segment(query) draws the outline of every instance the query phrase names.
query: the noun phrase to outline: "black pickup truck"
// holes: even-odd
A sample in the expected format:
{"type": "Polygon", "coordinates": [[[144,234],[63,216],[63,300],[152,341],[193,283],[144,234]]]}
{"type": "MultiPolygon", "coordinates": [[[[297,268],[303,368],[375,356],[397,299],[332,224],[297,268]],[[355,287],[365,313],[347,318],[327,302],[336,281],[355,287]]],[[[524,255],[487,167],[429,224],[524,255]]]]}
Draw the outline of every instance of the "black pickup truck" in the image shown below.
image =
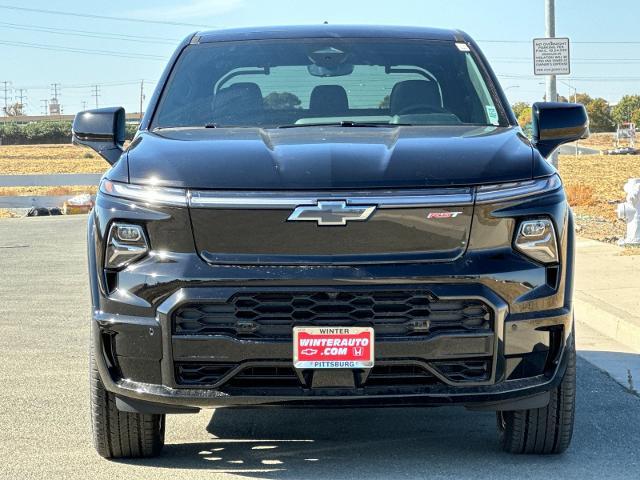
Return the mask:
{"type": "Polygon", "coordinates": [[[106,108],[78,113],[73,126],[74,142],[96,149],[113,167],[104,175],[88,225],[89,278],[92,298],[91,341],[91,402],[95,448],[107,458],[153,456],[163,449],[165,415],[228,406],[425,406],[454,405],[497,412],[497,427],[502,448],[513,453],[560,453],[569,446],[573,427],[575,387],[575,354],[572,300],[574,241],[573,220],[558,173],[546,159],[559,145],[588,135],[588,118],[581,104],[534,103],[531,140],[522,133],[495,76],[475,42],[463,32],[422,28],[319,26],[225,30],[195,33],[181,42],[160,80],[133,142],[124,149],[124,109],[106,108]]]}

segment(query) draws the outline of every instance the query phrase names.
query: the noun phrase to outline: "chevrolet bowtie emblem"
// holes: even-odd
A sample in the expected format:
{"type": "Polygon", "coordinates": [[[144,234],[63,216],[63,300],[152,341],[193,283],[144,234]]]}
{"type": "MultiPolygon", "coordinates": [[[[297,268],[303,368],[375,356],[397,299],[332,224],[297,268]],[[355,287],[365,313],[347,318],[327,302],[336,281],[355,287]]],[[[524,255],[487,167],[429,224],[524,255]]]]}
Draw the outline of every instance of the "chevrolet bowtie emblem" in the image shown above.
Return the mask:
{"type": "Polygon", "coordinates": [[[367,206],[347,205],[345,201],[318,201],[316,206],[308,205],[298,206],[287,219],[290,221],[314,221],[321,226],[344,226],[349,221],[363,221],[369,218],[376,208],[375,206],[367,206]]]}

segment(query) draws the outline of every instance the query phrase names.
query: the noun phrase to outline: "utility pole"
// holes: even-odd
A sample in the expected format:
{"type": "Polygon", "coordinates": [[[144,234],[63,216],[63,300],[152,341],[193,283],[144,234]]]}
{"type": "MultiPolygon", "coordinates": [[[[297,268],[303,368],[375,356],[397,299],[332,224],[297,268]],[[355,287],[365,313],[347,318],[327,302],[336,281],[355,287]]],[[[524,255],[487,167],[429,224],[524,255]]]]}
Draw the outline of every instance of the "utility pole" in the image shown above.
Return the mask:
{"type": "Polygon", "coordinates": [[[58,100],[59,92],[61,85],[60,83],[52,83],[51,86],[52,96],[52,100],[55,100],[57,104],[58,102],[59,104],[58,100]]]}
{"type": "Polygon", "coordinates": [[[82,105],[82,111],[86,111],[87,103],[84,99],[81,103],[82,105]]]}
{"type": "MultiPolygon", "coordinates": [[[[545,0],[545,35],[547,38],[551,38],[555,37],[555,0],[545,0]]],[[[546,75],[546,101],[553,102],[557,101],[557,94],[556,75],[546,75]]]]}
{"type": "Polygon", "coordinates": [[[43,99],[41,100],[42,106],[42,112],[45,116],[49,114],[48,109],[48,104],[49,100],[47,99],[43,99]]]}
{"type": "Polygon", "coordinates": [[[95,108],[99,108],[99,104],[98,99],[100,95],[99,92],[99,85],[94,85],[93,87],[93,91],[92,95],[95,99],[95,108]]]}
{"type": "Polygon", "coordinates": [[[141,80],[140,91],[140,105],[139,114],[140,122],[142,121],[143,113],[143,103],[145,98],[144,91],[144,80],[141,80]]]}
{"type": "Polygon", "coordinates": [[[58,115],[58,116],[62,114],[59,99],[61,87],[60,83],[51,83],[51,99],[49,103],[49,114],[52,115],[58,115]]]}
{"type": "Polygon", "coordinates": [[[25,109],[26,105],[25,99],[27,98],[26,93],[26,89],[21,88],[19,89],[18,90],[19,94],[18,92],[17,98],[19,99],[19,109],[22,115],[26,115],[25,109]]]}
{"type": "MultiPolygon", "coordinates": [[[[555,37],[555,0],[545,0],[545,35],[547,38],[551,38],[555,37]]],[[[546,75],[546,100],[549,102],[553,102],[557,101],[557,92],[556,75],[546,75]]],[[[558,156],[556,151],[548,158],[556,169],[558,165],[558,156]]]]}
{"type": "Polygon", "coordinates": [[[4,105],[3,111],[5,116],[7,115],[7,112],[9,100],[9,95],[11,82],[9,81],[4,81],[0,83],[4,84],[3,85],[3,89],[4,105]]]}

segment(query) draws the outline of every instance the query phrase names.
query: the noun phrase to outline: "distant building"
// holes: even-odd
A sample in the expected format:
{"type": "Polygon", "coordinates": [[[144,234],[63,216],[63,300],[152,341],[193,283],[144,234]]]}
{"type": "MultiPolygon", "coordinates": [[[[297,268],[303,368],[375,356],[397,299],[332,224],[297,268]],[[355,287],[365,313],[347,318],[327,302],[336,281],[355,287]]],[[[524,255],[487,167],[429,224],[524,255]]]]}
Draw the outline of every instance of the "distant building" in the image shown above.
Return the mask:
{"type": "Polygon", "coordinates": [[[61,115],[62,111],[61,105],[59,103],[57,99],[53,98],[54,99],[51,99],[48,105],[49,109],[49,115],[54,115],[58,116],[61,115]]]}

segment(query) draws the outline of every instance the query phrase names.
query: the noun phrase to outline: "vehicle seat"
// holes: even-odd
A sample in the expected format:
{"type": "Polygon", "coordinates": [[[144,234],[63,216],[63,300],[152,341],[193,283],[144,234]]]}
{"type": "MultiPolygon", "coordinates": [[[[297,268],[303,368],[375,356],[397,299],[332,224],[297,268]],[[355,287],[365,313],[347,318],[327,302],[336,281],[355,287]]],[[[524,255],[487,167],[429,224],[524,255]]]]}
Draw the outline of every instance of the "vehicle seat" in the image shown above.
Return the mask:
{"type": "Polygon", "coordinates": [[[395,84],[390,95],[390,115],[397,115],[409,108],[415,106],[417,111],[410,111],[410,113],[419,113],[419,106],[432,107],[441,112],[442,106],[440,93],[436,81],[418,80],[406,80],[395,84]]]}
{"type": "Polygon", "coordinates": [[[240,82],[221,89],[217,93],[214,97],[213,102],[213,115],[215,123],[222,125],[244,125],[260,123],[262,122],[264,114],[263,96],[260,88],[257,84],[249,82],[240,82]]]}
{"type": "Polygon", "coordinates": [[[322,117],[330,117],[344,115],[348,113],[349,107],[347,93],[345,89],[339,85],[319,85],[314,88],[311,93],[309,110],[311,115],[322,117]]]}

